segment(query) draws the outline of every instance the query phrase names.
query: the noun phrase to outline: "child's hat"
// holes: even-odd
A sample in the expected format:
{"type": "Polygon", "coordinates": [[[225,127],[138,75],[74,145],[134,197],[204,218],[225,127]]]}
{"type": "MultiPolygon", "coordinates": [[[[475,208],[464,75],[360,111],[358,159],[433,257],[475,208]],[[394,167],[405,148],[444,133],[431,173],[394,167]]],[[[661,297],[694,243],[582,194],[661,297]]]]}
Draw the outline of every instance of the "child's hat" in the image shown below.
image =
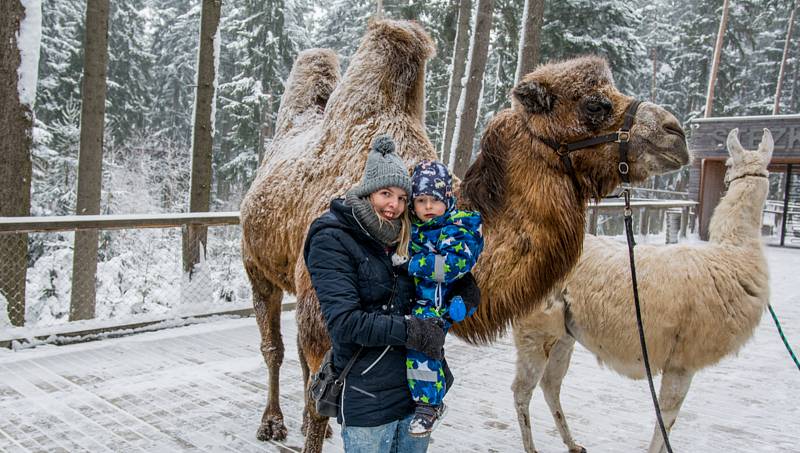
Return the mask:
{"type": "Polygon", "coordinates": [[[452,182],[452,178],[446,166],[438,161],[423,160],[416,165],[412,174],[412,199],[422,195],[429,195],[449,205],[453,197],[452,182]]]}

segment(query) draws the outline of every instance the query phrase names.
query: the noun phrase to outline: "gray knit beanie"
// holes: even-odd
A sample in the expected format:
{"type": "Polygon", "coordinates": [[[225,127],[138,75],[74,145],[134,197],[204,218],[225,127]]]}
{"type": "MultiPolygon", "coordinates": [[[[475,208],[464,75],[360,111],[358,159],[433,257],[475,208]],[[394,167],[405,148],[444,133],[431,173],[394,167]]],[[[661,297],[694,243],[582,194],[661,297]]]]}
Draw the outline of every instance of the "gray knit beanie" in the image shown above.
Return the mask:
{"type": "Polygon", "coordinates": [[[370,147],[370,151],[368,155],[363,177],[359,185],[352,188],[349,192],[358,197],[365,197],[380,189],[390,187],[400,187],[410,196],[412,190],[410,177],[404,162],[395,152],[395,143],[389,135],[380,135],[374,139],[370,147]]]}

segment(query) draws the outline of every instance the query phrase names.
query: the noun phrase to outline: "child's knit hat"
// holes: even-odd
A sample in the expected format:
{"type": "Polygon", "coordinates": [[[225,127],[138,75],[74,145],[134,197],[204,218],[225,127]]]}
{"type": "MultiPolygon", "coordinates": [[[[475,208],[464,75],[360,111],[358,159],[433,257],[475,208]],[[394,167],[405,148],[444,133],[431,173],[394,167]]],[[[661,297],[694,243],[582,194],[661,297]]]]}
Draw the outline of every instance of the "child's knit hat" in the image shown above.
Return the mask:
{"type": "Polygon", "coordinates": [[[411,197],[415,198],[422,195],[429,195],[450,206],[454,198],[452,186],[452,178],[446,166],[442,163],[437,161],[423,160],[416,165],[412,174],[412,188],[411,197]]]}
{"type": "Polygon", "coordinates": [[[389,135],[380,135],[373,140],[368,156],[362,180],[359,185],[353,187],[350,191],[359,198],[364,197],[380,189],[390,187],[398,187],[404,189],[407,194],[411,194],[411,181],[405,163],[395,152],[395,143],[389,135]]]}

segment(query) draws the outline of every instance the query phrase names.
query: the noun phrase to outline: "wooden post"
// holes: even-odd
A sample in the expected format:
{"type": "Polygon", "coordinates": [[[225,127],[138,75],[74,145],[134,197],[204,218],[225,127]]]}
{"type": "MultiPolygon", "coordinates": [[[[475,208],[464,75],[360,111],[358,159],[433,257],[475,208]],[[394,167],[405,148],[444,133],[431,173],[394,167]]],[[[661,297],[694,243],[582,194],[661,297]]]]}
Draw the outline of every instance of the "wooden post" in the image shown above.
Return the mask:
{"type": "Polygon", "coordinates": [[[773,110],[773,115],[779,114],[780,108],[780,98],[788,53],[790,45],[791,36],[797,8],[796,4],[791,12],[788,25],[779,73],[777,82],[775,98],[773,110]]]}
{"type": "MultiPolygon", "coordinates": [[[[107,85],[109,0],[88,0],[87,4],[85,25],[86,29],[82,94],[77,200],[76,215],[97,215],[100,211],[102,172],[102,159],[106,93],[107,85]]],[[[71,295],[69,321],[94,318],[96,301],[95,284],[98,244],[97,230],[76,231],[73,257],[71,295]]]]}
{"type": "Polygon", "coordinates": [[[714,50],[712,66],[710,74],[704,116],[707,118],[712,116],[712,110],[715,86],[722,48],[723,40],[727,22],[729,0],[724,0],[723,7],[722,16],[714,50]]]}
{"type": "Polygon", "coordinates": [[[647,227],[648,221],[649,211],[646,207],[640,209],[639,222],[639,234],[643,236],[647,234],[647,227]]]}
{"type": "Polygon", "coordinates": [[[689,221],[688,216],[689,218],[689,209],[688,207],[684,207],[683,209],[682,207],[681,227],[680,232],[680,237],[686,238],[687,236],[687,230],[689,221]]]}
{"type": "Polygon", "coordinates": [[[784,246],[785,242],[787,220],[789,216],[789,202],[791,187],[792,168],[792,164],[788,164],[786,171],[786,178],[784,194],[783,215],[781,223],[781,231],[780,246],[784,246]]]}
{"type": "Polygon", "coordinates": [[[599,210],[599,206],[596,202],[595,205],[591,208],[590,227],[590,233],[593,235],[597,235],[598,226],[599,210]]]}
{"type": "MultiPolygon", "coordinates": [[[[213,123],[212,113],[215,100],[215,51],[220,47],[215,45],[215,40],[219,38],[218,28],[220,20],[221,0],[202,0],[200,36],[200,48],[198,61],[193,143],[190,207],[190,212],[207,212],[210,207],[210,199],[212,172],[213,123]]],[[[199,262],[200,244],[204,245],[201,249],[206,250],[207,238],[207,227],[189,226],[183,234],[183,259],[184,271],[191,276],[195,264],[199,262]]]]}

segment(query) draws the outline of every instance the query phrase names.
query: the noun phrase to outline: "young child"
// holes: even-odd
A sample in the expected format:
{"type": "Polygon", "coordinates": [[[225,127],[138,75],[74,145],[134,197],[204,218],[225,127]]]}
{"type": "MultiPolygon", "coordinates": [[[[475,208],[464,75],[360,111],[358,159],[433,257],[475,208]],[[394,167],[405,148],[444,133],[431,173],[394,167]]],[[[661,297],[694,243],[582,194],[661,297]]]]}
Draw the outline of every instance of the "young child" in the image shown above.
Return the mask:
{"type": "MultiPolygon", "coordinates": [[[[480,213],[456,210],[451,177],[446,166],[439,162],[425,160],[421,162],[414,168],[412,176],[412,211],[413,215],[408,272],[415,279],[417,300],[411,315],[420,318],[440,318],[444,329],[472,314],[468,312],[460,295],[447,302],[449,292],[454,282],[470,272],[483,248],[480,213]]],[[[435,360],[415,350],[408,350],[406,365],[409,385],[416,407],[415,414],[409,427],[411,436],[424,436],[429,434],[444,414],[445,406],[442,400],[446,390],[445,377],[441,360],[435,360]]]]}

